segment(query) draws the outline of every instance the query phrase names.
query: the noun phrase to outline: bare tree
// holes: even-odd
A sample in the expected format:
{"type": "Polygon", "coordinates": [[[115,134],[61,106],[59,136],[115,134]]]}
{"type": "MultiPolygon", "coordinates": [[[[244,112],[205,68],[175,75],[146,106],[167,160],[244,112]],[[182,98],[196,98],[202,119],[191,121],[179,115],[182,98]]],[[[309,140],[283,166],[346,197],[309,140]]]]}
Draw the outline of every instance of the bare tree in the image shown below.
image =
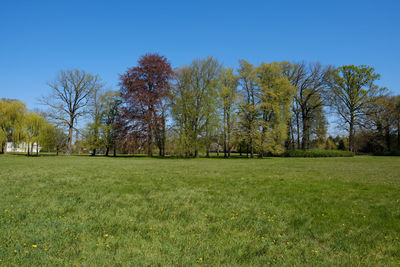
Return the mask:
{"type": "Polygon", "coordinates": [[[50,108],[49,117],[59,125],[65,126],[68,128],[67,149],[66,154],[70,156],[72,148],[72,143],[73,131],[75,128],[78,118],[86,114],[86,108],[89,102],[92,93],[102,87],[101,79],[96,75],[92,75],[80,70],[74,69],[76,70],[62,70],[54,81],[48,83],[48,85],[52,90],[51,94],[41,99],[41,104],[45,105],[50,108]]]}

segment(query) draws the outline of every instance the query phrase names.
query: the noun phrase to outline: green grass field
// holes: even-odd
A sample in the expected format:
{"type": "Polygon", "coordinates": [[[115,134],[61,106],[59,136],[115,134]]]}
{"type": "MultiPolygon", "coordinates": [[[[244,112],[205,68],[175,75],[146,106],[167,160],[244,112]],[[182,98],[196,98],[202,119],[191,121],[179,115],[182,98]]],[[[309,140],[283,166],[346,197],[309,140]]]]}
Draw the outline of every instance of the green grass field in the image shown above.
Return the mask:
{"type": "Polygon", "coordinates": [[[233,159],[172,159],[81,157],[28,157],[20,155],[0,155],[0,265],[23,266],[56,265],[127,266],[167,265],[189,266],[244,265],[249,266],[286,265],[329,266],[336,265],[355,266],[400,265],[400,157],[305,158],[233,159]]]}

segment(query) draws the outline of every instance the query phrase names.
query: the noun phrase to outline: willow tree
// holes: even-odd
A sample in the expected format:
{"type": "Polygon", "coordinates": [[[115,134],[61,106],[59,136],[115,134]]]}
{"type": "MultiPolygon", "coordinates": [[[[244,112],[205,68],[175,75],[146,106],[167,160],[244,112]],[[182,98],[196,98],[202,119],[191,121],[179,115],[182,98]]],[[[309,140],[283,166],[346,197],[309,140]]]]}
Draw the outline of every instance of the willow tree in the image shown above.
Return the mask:
{"type": "Polygon", "coordinates": [[[22,131],[23,131],[25,144],[27,147],[27,155],[29,156],[30,154],[35,152],[35,151],[33,151],[34,144],[36,144],[36,152],[37,156],[39,152],[39,140],[41,140],[41,136],[45,130],[46,124],[48,123],[45,119],[45,118],[36,113],[29,113],[24,116],[23,121],[22,131]]]}
{"type": "Polygon", "coordinates": [[[355,151],[354,142],[355,128],[358,126],[363,127],[368,108],[371,103],[376,100],[378,96],[386,90],[385,88],[381,88],[374,83],[380,78],[380,75],[375,72],[374,68],[363,65],[360,66],[348,65],[346,66],[342,66],[331,72],[329,81],[331,98],[331,104],[334,109],[346,126],[345,127],[348,132],[349,146],[350,151],[355,151]]]}
{"type": "Polygon", "coordinates": [[[76,70],[62,70],[54,81],[47,83],[52,90],[48,96],[42,98],[41,103],[42,104],[50,108],[48,115],[53,120],[59,125],[66,126],[68,130],[67,150],[65,154],[70,155],[72,150],[72,143],[73,133],[78,119],[88,113],[86,109],[93,93],[94,92],[103,86],[99,77],[96,75],[89,74],[84,71],[74,69],[76,70]]]}
{"type": "Polygon", "coordinates": [[[264,153],[279,154],[284,151],[284,143],[287,137],[287,124],[290,117],[290,107],[295,90],[295,88],[284,74],[282,65],[276,62],[272,63],[262,63],[256,70],[257,76],[257,80],[260,90],[260,107],[261,115],[260,122],[261,128],[259,148],[259,156],[263,157],[264,153]]]}
{"type": "Polygon", "coordinates": [[[26,113],[26,109],[25,104],[17,100],[5,99],[0,99],[0,135],[1,153],[7,153],[6,148],[7,142],[12,141],[18,141],[22,138],[20,132],[24,117],[26,113]]]}

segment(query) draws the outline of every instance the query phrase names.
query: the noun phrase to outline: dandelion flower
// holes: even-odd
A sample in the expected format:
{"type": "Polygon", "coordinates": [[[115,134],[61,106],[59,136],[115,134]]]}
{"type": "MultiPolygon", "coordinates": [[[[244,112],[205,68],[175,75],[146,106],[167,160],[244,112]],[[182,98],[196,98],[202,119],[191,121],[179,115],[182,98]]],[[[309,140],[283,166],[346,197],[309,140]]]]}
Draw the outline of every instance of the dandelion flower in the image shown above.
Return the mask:
{"type": "Polygon", "coordinates": [[[32,247],[35,248],[38,246],[35,244],[33,244],[32,247]]]}
{"type": "Polygon", "coordinates": [[[106,234],[105,233],[104,237],[108,237],[110,235],[106,234]]]}

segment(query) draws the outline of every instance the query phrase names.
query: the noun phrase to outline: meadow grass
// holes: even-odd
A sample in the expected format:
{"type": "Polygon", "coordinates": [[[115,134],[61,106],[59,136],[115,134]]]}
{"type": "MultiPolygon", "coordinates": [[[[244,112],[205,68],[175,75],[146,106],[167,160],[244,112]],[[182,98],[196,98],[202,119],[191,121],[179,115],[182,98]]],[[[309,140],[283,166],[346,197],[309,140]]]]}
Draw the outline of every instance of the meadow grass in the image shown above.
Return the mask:
{"type": "Polygon", "coordinates": [[[237,266],[298,265],[329,266],[336,265],[355,266],[400,265],[400,158],[363,156],[350,158],[286,158],[248,159],[177,159],[74,157],[28,157],[20,155],[0,155],[0,266],[69,266],[73,265],[94,266],[177,266],[237,266]]]}

